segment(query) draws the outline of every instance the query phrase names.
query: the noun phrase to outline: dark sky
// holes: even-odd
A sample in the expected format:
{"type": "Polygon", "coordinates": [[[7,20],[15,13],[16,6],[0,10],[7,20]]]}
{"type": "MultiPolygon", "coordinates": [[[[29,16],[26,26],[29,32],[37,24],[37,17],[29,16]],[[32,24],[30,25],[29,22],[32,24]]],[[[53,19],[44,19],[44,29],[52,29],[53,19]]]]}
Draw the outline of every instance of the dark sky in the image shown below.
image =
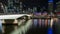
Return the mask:
{"type": "MultiPolygon", "coordinates": [[[[25,3],[29,3],[30,4],[31,3],[35,5],[35,4],[39,4],[44,2],[45,3],[48,1],[46,0],[19,0],[25,3]]],[[[8,0],[0,0],[0,2],[5,3],[6,4],[8,0]]]]}
{"type": "Polygon", "coordinates": [[[27,0],[22,3],[26,4],[28,6],[35,7],[33,6],[38,6],[39,7],[43,5],[48,3],[48,1],[46,0],[27,0]]]}

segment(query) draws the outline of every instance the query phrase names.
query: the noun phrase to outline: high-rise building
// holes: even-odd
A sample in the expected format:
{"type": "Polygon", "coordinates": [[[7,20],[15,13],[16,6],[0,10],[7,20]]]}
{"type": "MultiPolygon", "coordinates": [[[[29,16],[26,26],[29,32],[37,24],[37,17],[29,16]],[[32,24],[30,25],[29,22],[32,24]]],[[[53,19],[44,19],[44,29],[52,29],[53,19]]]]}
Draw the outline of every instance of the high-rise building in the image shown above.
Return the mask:
{"type": "Polygon", "coordinates": [[[8,13],[13,14],[19,14],[21,12],[22,14],[22,2],[19,2],[19,0],[8,0],[8,6],[7,10],[8,8],[8,13]]]}
{"type": "Polygon", "coordinates": [[[49,2],[48,5],[48,10],[51,12],[53,9],[53,2],[49,2]]]}
{"type": "Polygon", "coordinates": [[[2,3],[0,3],[0,14],[3,14],[4,12],[4,8],[2,3]]]}
{"type": "Polygon", "coordinates": [[[55,11],[58,16],[60,16],[60,1],[58,2],[56,2],[56,6],[57,4],[56,9],[55,11]]]}
{"type": "Polygon", "coordinates": [[[55,4],[57,4],[57,8],[56,11],[59,12],[60,12],[60,1],[55,4]]]}
{"type": "Polygon", "coordinates": [[[2,1],[3,4],[5,4],[4,10],[5,9],[7,14],[19,14],[22,13],[23,14],[23,13],[34,13],[34,12],[39,12],[43,10],[47,10],[48,8],[47,6],[48,6],[48,1],[47,0],[44,1],[44,0],[6,0],[6,2],[5,1],[2,1]],[[27,9],[30,8],[31,10],[27,9]],[[43,9],[41,10],[41,9],[43,9]],[[6,3],[6,4],[5,3],[6,3]]]}

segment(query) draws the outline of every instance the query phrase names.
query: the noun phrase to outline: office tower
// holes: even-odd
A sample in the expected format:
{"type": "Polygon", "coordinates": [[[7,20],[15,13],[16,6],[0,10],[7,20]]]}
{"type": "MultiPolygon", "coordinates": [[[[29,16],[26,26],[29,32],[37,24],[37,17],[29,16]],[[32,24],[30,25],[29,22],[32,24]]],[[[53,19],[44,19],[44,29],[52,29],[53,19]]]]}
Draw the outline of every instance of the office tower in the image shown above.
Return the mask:
{"type": "Polygon", "coordinates": [[[23,10],[22,2],[20,2],[20,12],[23,13],[22,8],[23,10]]]}
{"type": "Polygon", "coordinates": [[[8,15],[9,13],[12,14],[14,10],[13,7],[13,0],[8,0],[8,15]]]}
{"type": "Polygon", "coordinates": [[[53,3],[54,2],[50,1],[48,3],[48,11],[51,12],[52,12],[53,8],[53,3]]]}
{"type": "Polygon", "coordinates": [[[14,14],[18,14],[21,7],[20,8],[21,4],[19,1],[20,0],[8,0],[8,13],[14,14]]]}
{"type": "Polygon", "coordinates": [[[33,7],[33,13],[37,11],[37,7],[33,7]]]}
{"type": "Polygon", "coordinates": [[[53,9],[53,4],[54,3],[50,2],[48,4],[48,10],[51,12],[53,9]]]}
{"type": "Polygon", "coordinates": [[[56,3],[57,5],[57,10],[56,8],[57,11],[55,12],[60,12],[60,1],[56,3]]]}
{"type": "Polygon", "coordinates": [[[59,5],[58,7],[60,0],[54,0],[53,5],[54,3],[53,7],[53,11],[58,12],[60,11],[58,10],[59,8],[59,5]]]}
{"type": "Polygon", "coordinates": [[[17,14],[19,14],[20,4],[19,0],[14,0],[13,2],[14,8],[14,12],[17,14]]]}
{"type": "Polygon", "coordinates": [[[58,16],[60,16],[60,1],[56,2],[57,7],[56,5],[56,10],[55,11],[58,16]]]}
{"type": "Polygon", "coordinates": [[[0,3],[0,14],[3,14],[4,12],[4,7],[2,3],[0,3]]]}
{"type": "Polygon", "coordinates": [[[50,13],[47,13],[51,16],[53,16],[54,12],[53,5],[54,7],[53,2],[53,0],[52,0],[48,2],[48,12],[50,13]]]}

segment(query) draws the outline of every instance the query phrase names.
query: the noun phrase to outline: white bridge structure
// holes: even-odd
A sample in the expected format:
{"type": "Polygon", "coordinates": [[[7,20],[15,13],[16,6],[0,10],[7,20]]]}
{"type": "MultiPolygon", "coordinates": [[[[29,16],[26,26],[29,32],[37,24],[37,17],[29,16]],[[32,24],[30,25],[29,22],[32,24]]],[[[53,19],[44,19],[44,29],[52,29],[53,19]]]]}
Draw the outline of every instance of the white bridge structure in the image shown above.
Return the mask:
{"type": "Polygon", "coordinates": [[[26,15],[26,16],[30,17],[28,16],[32,16],[28,14],[15,14],[13,15],[0,15],[0,21],[1,19],[2,23],[6,23],[5,20],[9,21],[9,23],[12,19],[13,20],[15,21],[12,23],[17,23],[17,18],[19,18],[26,15]]]}
{"type": "MultiPolygon", "coordinates": [[[[10,23],[19,25],[19,27],[22,23],[23,22],[25,21],[23,20],[19,20],[17,19],[24,16],[28,16],[30,18],[31,15],[27,14],[16,14],[12,15],[0,15],[0,22],[1,26],[0,24],[1,30],[4,34],[5,30],[4,32],[4,27],[2,27],[2,24],[10,23]]],[[[26,27],[30,27],[28,26],[26,25],[26,27]]],[[[31,22],[32,22],[32,21],[31,20],[31,22]]],[[[16,26],[16,28],[17,28],[17,27],[16,26]]]]}

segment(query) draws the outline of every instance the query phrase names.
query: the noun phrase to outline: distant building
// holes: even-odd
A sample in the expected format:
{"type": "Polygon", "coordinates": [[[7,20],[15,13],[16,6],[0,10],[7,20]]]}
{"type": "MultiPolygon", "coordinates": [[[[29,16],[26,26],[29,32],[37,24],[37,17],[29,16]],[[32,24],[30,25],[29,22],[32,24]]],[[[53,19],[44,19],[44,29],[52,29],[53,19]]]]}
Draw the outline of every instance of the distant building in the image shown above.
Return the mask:
{"type": "Polygon", "coordinates": [[[3,0],[4,1],[1,0],[1,1],[4,6],[4,11],[3,9],[4,13],[9,14],[22,14],[26,13],[24,14],[28,13],[26,14],[32,13],[37,11],[38,12],[43,11],[40,9],[46,10],[47,12],[48,6],[47,8],[48,4],[48,1],[47,0],[43,1],[45,0],[5,0],[7,1],[3,0]],[[35,8],[35,9],[34,10],[34,8],[35,8]]]}
{"type": "Polygon", "coordinates": [[[48,10],[51,12],[53,9],[53,2],[49,2],[48,5],[48,10]]]}
{"type": "Polygon", "coordinates": [[[3,14],[4,12],[4,8],[2,3],[0,3],[0,14],[3,14]]]}

